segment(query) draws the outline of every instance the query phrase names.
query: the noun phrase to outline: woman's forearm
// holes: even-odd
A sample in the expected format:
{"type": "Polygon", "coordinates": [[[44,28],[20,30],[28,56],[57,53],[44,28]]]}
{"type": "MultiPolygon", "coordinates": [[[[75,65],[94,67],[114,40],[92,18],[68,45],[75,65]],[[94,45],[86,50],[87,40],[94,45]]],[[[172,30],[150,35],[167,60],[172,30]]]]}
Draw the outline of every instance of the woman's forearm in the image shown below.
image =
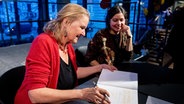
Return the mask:
{"type": "Polygon", "coordinates": [[[78,67],[77,73],[77,77],[78,79],[83,78],[84,78],[91,75],[102,71],[102,69],[106,69],[112,71],[117,70],[117,68],[115,66],[111,65],[104,64],[100,64],[98,65],[86,67],[78,67]]]}
{"type": "Polygon", "coordinates": [[[96,72],[101,72],[102,67],[103,69],[102,65],[94,65],[96,66],[82,67],[78,67],[77,74],[77,78],[79,79],[84,78],[93,74],[98,73],[96,72]]]}
{"type": "Polygon", "coordinates": [[[72,100],[77,99],[81,99],[82,94],[81,94],[80,90],[60,90],[48,88],[39,88],[37,89],[36,89],[28,91],[28,95],[32,103],[53,103],[55,102],[55,104],[59,103],[57,104],[59,104],[72,100]]]}
{"type": "Polygon", "coordinates": [[[131,51],[133,51],[133,48],[132,37],[131,37],[127,39],[127,43],[126,50],[130,52],[131,51]]]}

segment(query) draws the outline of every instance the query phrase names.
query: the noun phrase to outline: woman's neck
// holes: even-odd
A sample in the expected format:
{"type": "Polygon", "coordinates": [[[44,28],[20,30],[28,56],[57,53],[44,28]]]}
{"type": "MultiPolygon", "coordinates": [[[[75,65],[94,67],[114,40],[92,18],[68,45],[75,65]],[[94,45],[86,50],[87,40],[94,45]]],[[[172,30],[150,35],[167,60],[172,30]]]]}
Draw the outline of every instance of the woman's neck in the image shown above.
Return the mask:
{"type": "Polygon", "coordinates": [[[59,45],[59,49],[64,53],[67,53],[67,45],[59,45]]]}

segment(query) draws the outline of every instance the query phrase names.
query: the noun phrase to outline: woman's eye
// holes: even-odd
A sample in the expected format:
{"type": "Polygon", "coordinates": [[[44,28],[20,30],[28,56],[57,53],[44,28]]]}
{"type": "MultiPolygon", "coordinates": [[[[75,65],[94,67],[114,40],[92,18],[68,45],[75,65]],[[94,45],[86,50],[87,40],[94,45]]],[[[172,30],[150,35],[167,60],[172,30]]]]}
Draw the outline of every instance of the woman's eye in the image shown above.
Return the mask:
{"type": "Polygon", "coordinates": [[[85,29],[85,27],[83,26],[81,26],[81,29],[85,29]]]}
{"type": "Polygon", "coordinates": [[[118,20],[117,19],[113,19],[113,22],[117,22],[118,20]]]}
{"type": "Polygon", "coordinates": [[[125,19],[120,19],[121,22],[125,21],[123,20],[125,19]]]}
{"type": "Polygon", "coordinates": [[[114,19],[111,21],[115,22],[119,21],[123,22],[125,20],[123,19],[114,19]]]}

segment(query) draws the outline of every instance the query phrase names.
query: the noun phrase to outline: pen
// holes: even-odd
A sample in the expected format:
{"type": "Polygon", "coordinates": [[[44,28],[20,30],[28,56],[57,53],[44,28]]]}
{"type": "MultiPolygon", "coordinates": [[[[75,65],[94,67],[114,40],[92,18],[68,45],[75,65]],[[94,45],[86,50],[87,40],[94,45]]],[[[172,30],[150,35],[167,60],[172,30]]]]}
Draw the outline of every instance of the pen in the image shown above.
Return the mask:
{"type": "MultiPolygon", "coordinates": [[[[104,95],[106,100],[110,101],[107,95],[105,93],[104,95]]],[[[95,88],[97,85],[97,84],[94,80],[93,83],[95,88]]]]}
{"type": "Polygon", "coordinates": [[[98,86],[97,85],[95,81],[93,81],[94,87],[98,86]]]}

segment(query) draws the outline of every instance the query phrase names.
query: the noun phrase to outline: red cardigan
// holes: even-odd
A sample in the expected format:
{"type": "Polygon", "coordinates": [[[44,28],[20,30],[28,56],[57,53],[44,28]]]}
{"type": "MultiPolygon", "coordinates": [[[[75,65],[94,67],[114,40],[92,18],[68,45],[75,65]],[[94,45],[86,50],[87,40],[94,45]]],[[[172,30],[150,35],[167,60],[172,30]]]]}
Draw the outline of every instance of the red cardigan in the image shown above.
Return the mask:
{"type": "MultiPolygon", "coordinates": [[[[46,87],[55,89],[57,87],[58,77],[60,69],[60,63],[59,48],[57,43],[56,40],[49,35],[44,33],[41,33],[43,34],[38,35],[32,43],[30,50],[26,59],[26,71],[24,79],[21,86],[18,91],[15,98],[14,104],[31,104],[31,102],[28,96],[28,91],[33,89],[46,87]]],[[[72,45],[73,44],[67,44],[69,56],[71,60],[74,67],[75,71],[77,70],[76,58],[74,49],[72,45]]]]}

